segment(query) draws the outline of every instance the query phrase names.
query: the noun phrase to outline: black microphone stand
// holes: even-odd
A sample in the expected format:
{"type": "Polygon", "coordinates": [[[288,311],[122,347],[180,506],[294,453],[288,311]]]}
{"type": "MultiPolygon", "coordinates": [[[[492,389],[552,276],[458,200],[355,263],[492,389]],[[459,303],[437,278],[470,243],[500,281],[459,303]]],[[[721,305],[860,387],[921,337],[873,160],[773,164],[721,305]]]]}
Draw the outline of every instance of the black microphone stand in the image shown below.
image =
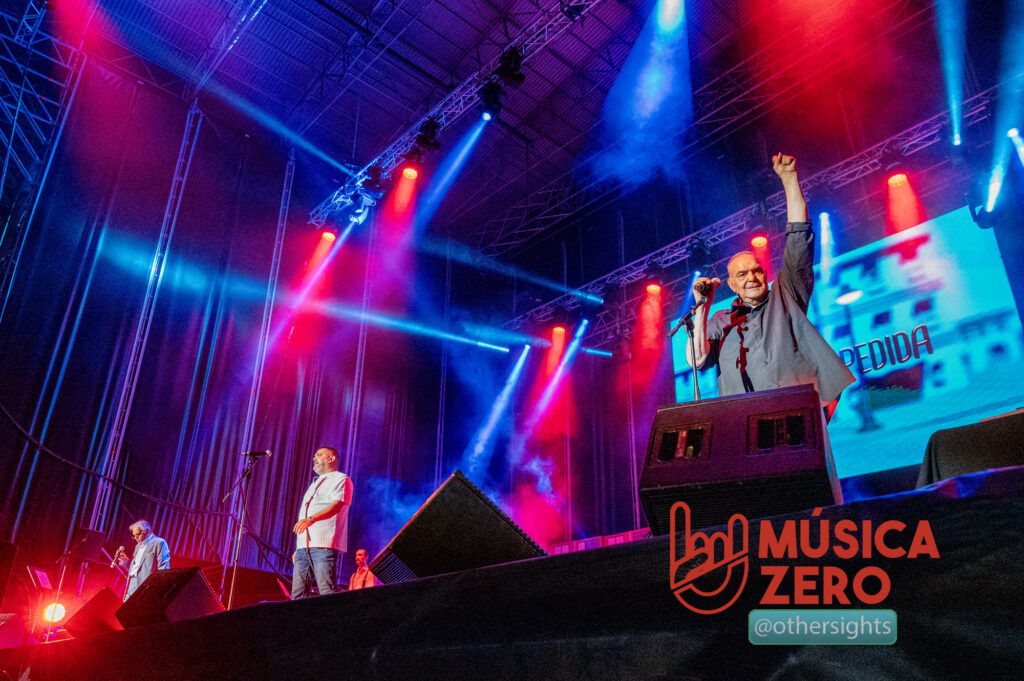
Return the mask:
{"type": "Polygon", "coordinates": [[[228,611],[232,608],[237,574],[237,565],[244,525],[248,496],[252,475],[257,457],[250,454],[245,454],[248,460],[245,468],[238,479],[222,500],[226,501],[238,487],[242,485],[242,502],[237,534],[231,562],[232,575],[227,606],[228,611]]]}
{"type": "Polygon", "coordinates": [[[691,367],[693,372],[694,401],[699,402],[701,397],[698,379],[698,374],[696,358],[696,350],[694,334],[694,325],[693,318],[697,308],[703,303],[695,303],[683,318],[680,323],[685,327],[689,339],[691,367]]]}

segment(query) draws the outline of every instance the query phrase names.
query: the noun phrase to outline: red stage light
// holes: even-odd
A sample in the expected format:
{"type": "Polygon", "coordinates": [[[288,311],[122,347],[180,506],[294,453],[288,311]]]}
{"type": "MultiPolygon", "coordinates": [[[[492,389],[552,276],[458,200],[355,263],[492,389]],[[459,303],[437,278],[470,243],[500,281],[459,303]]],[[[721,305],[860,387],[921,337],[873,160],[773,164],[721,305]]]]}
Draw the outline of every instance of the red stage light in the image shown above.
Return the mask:
{"type": "Polygon", "coordinates": [[[649,295],[656,295],[660,294],[661,290],[661,286],[657,283],[650,283],[646,286],[646,290],[649,295]]]}
{"type": "Polygon", "coordinates": [[[760,235],[756,235],[751,240],[751,244],[753,248],[763,248],[767,246],[768,240],[766,236],[760,235]]]}
{"type": "Polygon", "coordinates": [[[322,240],[326,242],[331,243],[335,241],[337,237],[332,231],[328,230],[324,230],[321,236],[322,240]]]}
{"type": "Polygon", "coordinates": [[[899,187],[908,184],[908,176],[904,173],[900,172],[889,176],[887,182],[890,187],[899,187]]]}
{"type": "Polygon", "coordinates": [[[418,172],[415,168],[411,167],[406,167],[402,173],[404,178],[411,180],[415,180],[418,176],[418,172]]]}
{"type": "Polygon", "coordinates": [[[552,336],[560,336],[564,337],[566,333],[566,328],[563,326],[559,325],[552,328],[552,336]]]}
{"type": "Polygon", "coordinates": [[[60,603],[51,603],[45,608],[43,616],[44,620],[48,622],[58,622],[62,620],[66,613],[66,609],[64,605],[60,603]]]}

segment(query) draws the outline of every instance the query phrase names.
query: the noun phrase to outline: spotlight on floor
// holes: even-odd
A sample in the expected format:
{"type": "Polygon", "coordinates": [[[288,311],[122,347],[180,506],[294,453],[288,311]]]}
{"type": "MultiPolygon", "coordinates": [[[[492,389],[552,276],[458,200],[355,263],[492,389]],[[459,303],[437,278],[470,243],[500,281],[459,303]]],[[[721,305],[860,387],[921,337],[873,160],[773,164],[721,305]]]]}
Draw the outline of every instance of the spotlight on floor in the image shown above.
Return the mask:
{"type": "Polygon", "coordinates": [[[66,614],[66,609],[64,605],[58,602],[54,602],[46,606],[43,615],[43,619],[48,622],[54,623],[62,621],[66,614]]]}

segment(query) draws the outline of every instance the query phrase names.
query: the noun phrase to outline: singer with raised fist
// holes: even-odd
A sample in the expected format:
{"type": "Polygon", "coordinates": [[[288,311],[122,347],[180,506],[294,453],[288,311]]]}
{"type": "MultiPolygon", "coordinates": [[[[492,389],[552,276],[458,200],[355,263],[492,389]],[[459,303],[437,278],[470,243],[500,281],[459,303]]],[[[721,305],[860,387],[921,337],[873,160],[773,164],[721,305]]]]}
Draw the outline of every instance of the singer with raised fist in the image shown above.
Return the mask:
{"type": "Polygon", "coordinates": [[[170,565],[170,552],[167,542],[154,534],[150,523],[145,520],[139,520],[128,527],[136,544],[130,561],[122,546],[114,557],[117,563],[123,568],[127,566],[128,574],[128,579],[123,600],[127,600],[150,575],[157,570],[167,570],[170,565]]]}
{"type": "Polygon", "coordinates": [[[773,167],[784,187],[787,209],[786,240],[782,266],[774,285],[769,288],[764,268],[752,251],[740,251],[728,261],[728,286],[737,296],[730,310],[723,310],[708,318],[708,312],[719,281],[702,277],[695,280],[694,347],[687,346],[687,362],[698,369],[716,367],[719,394],[723,396],[804,384],[815,384],[823,405],[832,405],[827,411],[829,416],[841,392],[855,380],[841,359],[812,325],[806,315],[814,282],[813,263],[814,235],[805,198],[799,184],[795,157],[779,153],[772,157],[773,167]]]}
{"type": "Polygon", "coordinates": [[[347,475],[338,471],[338,451],[330,447],[319,447],[313,457],[313,468],[317,476],[307,490],[300,505],[299,518],[292,529],[298,541],[293,556],[292,600],[310,596],[314,581],[320,595],[334,593],[336,572],[340,557],[347,549],[348,514],[352,499],[352,481],[347,475]]]}

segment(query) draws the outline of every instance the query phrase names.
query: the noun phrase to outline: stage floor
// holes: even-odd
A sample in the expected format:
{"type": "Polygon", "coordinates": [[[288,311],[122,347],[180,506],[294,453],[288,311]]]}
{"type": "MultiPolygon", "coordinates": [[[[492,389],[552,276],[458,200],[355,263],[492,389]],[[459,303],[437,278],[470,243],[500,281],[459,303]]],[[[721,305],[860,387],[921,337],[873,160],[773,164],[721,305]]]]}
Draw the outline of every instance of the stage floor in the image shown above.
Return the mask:
{"type": "MultiPolygon", "coordinates": [[[[348,678],[389,679],[851,679],[1023,678],[1024,650],[1024,586],[1019,574],[1024,554],[1024,466],[964,476],[920,490],[825,509],[812,525],[846,519],[877,528],[884,520],[899,520],[911,527],[928,520],[940,557],[888,558],[873,554],[844,560],[831,553],[822,558],[764,559],[758,555],[760,523],[750,522],[750,577],[735,603],[716,615],[697,614],[679,602],[669,587],[671,539],[662,537],[625,545],[544,558],[301,601],[258,605],[197,619],[0,652],[0,667],[9,678],[32,680],[287,680],[348,678]],[[897,642],[883,646],[753,645],[748,639],[748,613],[755,608],[820,607],[760,605],[771,581],[761,570],[766,565],[838,566],[852,575],[868,565],[883,569],[891,580],[891,593],[877,606],[854,603],[847,607],[893,610],[897,614],[897,642]]],[[[808,512],[771,519],[774,534],[780,534],[786,520],[813,520],[808,512]]],[[[909,532],[902,540],[894,533],[885,544],[909,546],[909,532]]]]}

